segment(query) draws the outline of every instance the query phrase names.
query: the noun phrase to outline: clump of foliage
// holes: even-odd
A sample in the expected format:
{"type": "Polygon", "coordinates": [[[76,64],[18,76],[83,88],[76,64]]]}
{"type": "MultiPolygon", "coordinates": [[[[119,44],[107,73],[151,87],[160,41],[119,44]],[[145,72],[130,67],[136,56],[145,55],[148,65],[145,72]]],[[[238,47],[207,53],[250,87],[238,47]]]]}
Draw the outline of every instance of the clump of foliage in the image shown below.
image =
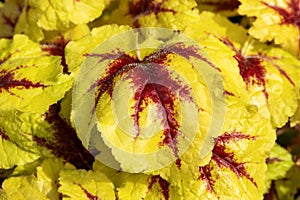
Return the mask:
{"type": "MultiPolygon", "coordinates": [[[[300,197],[300,6],[299,0],[106,0],[7,0],[0,3],[0,199],[121,199],[293,199],[300,197]],[[124,51],[124,45],[103,54],[95,54],[94,49],[112,37],[134,29],[146,27],[166,28],[191,39],[200,46],[201,50],[188,47],[179,41],[151,51],[141,51],[139,55],[124,51]],[[94,109],[102,134],[81,136],[74,120],[84,118],[84,111],[73,107],[75,86],[84,66],[88,66],[88,59],[94,59],[96,63],[105,63],[99,77],[87,87],[95,90],[94,109]],[[209,134],[214,140],[207,140],[207,133],[215,111],[208,87],[191,62],[198,58],[213,71],[220,74],[224,90],[222,94],[225,99],[224,121],[220,121],[222,131],[209,134]],[[175,161],[162,168],[151,171],[135,161],[129,162],[113,145],[117,145],[129,151],[145,151],[167,147],[175,161]],[[129,100],[126,108],[132,112],[125,127],[135,132],[134,140],[130,140],[118,129],[110,106],[113,98],[129,100]],[[157,113],[161,122],[150,123],[150,128],[155,129],[158,125],[163,130],[158,137],[143,143],[137,142],[151,112],[157,113]],[[118,169],[109,168],[98,160],[104,154],[118,164],[118,169]],[[181,143],[191,130],[196,132],[188,148],[182,151],[181,143]],[[89,146],[91,141],[102,141],[101,146],[107,149],[99,151],[97,145],[89,146]],[[196,115],[202,120],[196,121],[197,129],[189,128],[196,115]],[[133,97],[124,92],[129,88],[135,91],[133,97]],[[149,105],[158,106],[155,112],[150,110],[149,105]],[[170,87],[157,85],[158,80],[170,87]],[[180,123],[179,116],[185,116],[180,123]],[[178,91],[178,96],[171,91],[178,91]],[[125,84],[118,84],[122,80],[125,84]]],[[[149,164],[162,161],[158,159],[144,162],[149,164]]]]}

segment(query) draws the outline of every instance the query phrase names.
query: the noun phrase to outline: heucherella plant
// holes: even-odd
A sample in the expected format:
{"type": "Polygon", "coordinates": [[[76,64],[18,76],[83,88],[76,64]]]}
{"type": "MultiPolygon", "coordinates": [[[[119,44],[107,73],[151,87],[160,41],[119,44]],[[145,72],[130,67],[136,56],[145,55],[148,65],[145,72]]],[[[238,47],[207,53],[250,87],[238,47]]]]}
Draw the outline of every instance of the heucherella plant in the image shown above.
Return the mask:
{"type": "Polygon", "coordinates": [[[300,2],[296,0],[253,0],[187,0],[77,0],[71,1],[25,0],[7,0],[0,2],[0,199],[7,200],[47,199],[51,200],[70,199],[78,200],[119,199],[171,199],[258,199],[275,200],[299,198],[300,180],[299,151],[294,147],[299,145],[300,107],[299,15],[300,2]],[[284,132],[286,128],[294,130],[293,135],[284,132]],[[281,138],[286,133],[290,138],[283,142],[281,138]]]}

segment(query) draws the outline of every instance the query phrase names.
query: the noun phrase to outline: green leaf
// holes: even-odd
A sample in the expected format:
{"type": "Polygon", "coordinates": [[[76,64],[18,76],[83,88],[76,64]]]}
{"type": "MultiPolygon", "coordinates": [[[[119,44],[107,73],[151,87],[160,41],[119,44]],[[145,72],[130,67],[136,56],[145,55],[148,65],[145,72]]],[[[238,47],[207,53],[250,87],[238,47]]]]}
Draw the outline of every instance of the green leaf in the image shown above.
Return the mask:
{"type": "Polygon", "coordinates": [[[45,112],[51,104],[55,103],[63,97],[66,91],[70,89],[72,84],[72,80],[69,76],[62,74],[62,67],[60,64],[60,58],[55,56],[48,56],[43,53],[38,44],[31,41],[24,35],[15,35],[13,40],[0,39],[0,47],[2,50],[0,56],[0,100],[1,106],[0,110],[9,110],[16,109],[25,112],[39,113],[40,114],[45,112]]]}
{"type": "Polygon", "coordinates": [[[60,172],[60,176],[59,181],[60,186],[58,191],[63,194],[64,198],[63,199],[85,200],[94,199],[111,199],[111,200],[115,199],[114,185],[112,183],[107,177],[106,175],[99,171],[91,171],[79,170],[65,169],[60,172]]]}
{"type": "Polygon", "coordinates": [[[299,166],[294,165],[287,173],[285,177],[279,180],[275,181],[275,187],[278,195],[278,199],[293,200],[294,200],[295,195],[299,192],[300,186],[299,179],[300,181],[300,171],[299,166]]]}
{"type": "Polygon", "coordinates": [[[291,169],[294,164],[293,160],[292,162],[292,157],[290,153],[285,149],[276,144],[272,149],[270,153],[270,154],[266,160],[267,165],[268,163],[267,182],[268,182],[267,185],[270,186],[272,180],[277,180],[285,177],[287,172],[290,168],[291,169]]]}
{"type": "Polygon", "coordinates": [[[283,48],[295,55],[299,57],[300,46],[299,33],[300,24],[296,21],[299,17],[299,12],[300,7],[299,0],[286,0],[282,1],[268,0],[255,0],[251,1],[245,0],[240,0],[241,4],[238,11],[242,15],[246,15],[250,17],[255,17],[256,19],[253,24],[253,25],[249,30],[249,34],[263,42],[270,41],[274,40],[275,44],[282,45],[283,48]],[[287,33],[290,37],[285,37],[287,33]]]}

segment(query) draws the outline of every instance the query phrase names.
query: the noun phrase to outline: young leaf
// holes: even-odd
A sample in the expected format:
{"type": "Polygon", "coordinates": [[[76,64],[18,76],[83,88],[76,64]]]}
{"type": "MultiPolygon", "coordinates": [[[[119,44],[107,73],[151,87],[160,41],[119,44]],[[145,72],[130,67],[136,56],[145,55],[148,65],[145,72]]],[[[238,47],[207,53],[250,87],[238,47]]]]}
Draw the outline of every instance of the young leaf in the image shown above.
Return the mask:
{"type": "Polygon", "coordinates": [[[249,31],[250,34],[261,41],[270,41],[274,40],[275,44],[282,45],[284,49],[288,50],[288,51],[297,56],[299,56],[300,48],[300,41],[299,37],[300,33],[300,24],[299,20],[300,14],[300,0],[291,0],[277,1],[273,0],[269,1],[265,0],[255,0],[251,1],[245,0],[240,0],[241,4],[238,10],[240,14],[249,16],[250,17],[255,17],[256,19],[249,31]],[[289,37],[286,37],[287,33],[289,37]]]}

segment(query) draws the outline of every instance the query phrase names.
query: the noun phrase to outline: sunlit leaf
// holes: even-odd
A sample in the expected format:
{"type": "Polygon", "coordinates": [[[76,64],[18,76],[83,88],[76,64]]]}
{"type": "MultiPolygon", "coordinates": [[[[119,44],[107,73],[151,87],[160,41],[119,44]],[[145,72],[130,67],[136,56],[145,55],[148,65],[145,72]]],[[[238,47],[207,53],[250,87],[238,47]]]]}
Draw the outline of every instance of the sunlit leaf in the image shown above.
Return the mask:
{"type": "Polygon", "coordinates": [[[255,0],[251,1],[245,0],[240,0],[241,4],[239,8],[239,13],[243,15],[252,16],[257,18],[249,30],[249,33],[263,42],[268,41],[273,41],[274,39],[275,44],[280,44],[287,50],[293,54],[299,56],[300,46],[299,34],[300,28],[299,18],[300,16],[300,0],[285,0],[281,1],[271,0],[255,0]]]}
{"type": "MultiPolygon", "coordinates": [[[[12,177],[5,180],[2,186],[7,196],[7,200],[19,200],[36,199],[59,200],[61,195],[57,192],[58,186],[58,179],[60,170],[66,165],[59,159],[46,159],[41,165],[37,167],[36,175],[32,175],[16,177],[12,177]]],[[[72,168],[72,166],[68,165],[67,168],[72,168]]]]}
{"type": "Polygon", "coordinates": [[[72,84],[72,80],[71,77],[62,74],[62,67],[60,64],[60,58],[55,56],[47,56],[43,53],[38,44],[31,41],[24,35],[17,35],[11,40],[4,39],[0,40],[0,46],[2,50],[0,56],[0,100],[1,106],[0,110],[5,110],[16,109],[24,112],[41,113],[45,112],[51,104],[55,103],[63,97],[66,91],[70,89],[72,84]]]}
{"type": "Polygon", "coordinates": [[[44,31],[53,31],[58,30],[62,31],[67,29],[75,25],[87,23],[100,16],[110,0],[92,1],[83,0],[77,1],[66,1],[68,0],[58,1],[54,2],[46,0],[41,0],[35,1],[31,0],[29,1],[25,1],[22,12],[16,25],[15,32],[18,33],[24,33],[28,36],[35,41],[41,41],[44,37],[44,31]]]}
{"type": "Polygon", "coordinates": [[[60,186],[58,191],[63,194],[64,198],[63,199],[85,200],[96,199],[106,199],[111,200],[115,199],[114,185],[112,183],[106,176],[106,175],[98,171],[90,171],[70,169],[66,169],[61,171],[59,181],[60,186]]]}

